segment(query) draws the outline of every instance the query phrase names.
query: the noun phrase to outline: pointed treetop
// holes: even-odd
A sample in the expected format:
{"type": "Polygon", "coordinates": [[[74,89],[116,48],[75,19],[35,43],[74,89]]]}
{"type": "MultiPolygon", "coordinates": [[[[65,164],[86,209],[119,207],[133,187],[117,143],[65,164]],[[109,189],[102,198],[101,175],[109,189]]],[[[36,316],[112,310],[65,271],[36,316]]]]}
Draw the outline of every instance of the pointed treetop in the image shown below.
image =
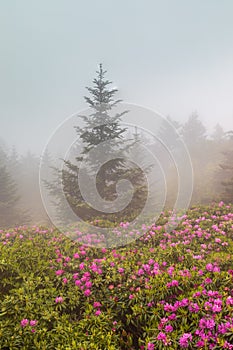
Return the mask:
{"type": "Polygon", "coordinates": [[[90,97],[84,96],[84,98],[90,107],[97,109],[101,108],[102,109],[104,108],[109,110],[112,107],[118,103],[122,100],[118,100],[114,101],[113,97],[118,90],[119,89],[113,88],[106,88],[113,82],[106,79],[104,79],[104,76],[107,71],[103,70],[103,66],[101,62],[99,65],[99,70],[96,71],[97,75],[97,77],[93,79],[93,87],[86,87],[90,95],[90,97]]]}
{"type": "Polygon", "coordinates": [[[107,71],[105,70],[104,72],[103,68],[103,64],[101,62],[99,65],[99,70],[96,71],[97,75],[98,73],[98,77],[101,81],[102,80],[107,71]]]}

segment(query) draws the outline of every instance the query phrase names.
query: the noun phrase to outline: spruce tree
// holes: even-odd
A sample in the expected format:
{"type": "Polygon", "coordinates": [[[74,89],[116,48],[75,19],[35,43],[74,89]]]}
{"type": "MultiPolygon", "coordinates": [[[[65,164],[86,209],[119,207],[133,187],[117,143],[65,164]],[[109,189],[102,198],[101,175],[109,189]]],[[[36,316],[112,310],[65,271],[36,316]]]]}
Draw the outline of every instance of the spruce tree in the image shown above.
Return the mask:
{"type": "Polygon", "coordinates": [[[17,185],[9,169],[9,160],[7,155],[4,150],[0,148],[0,228],[12,227],[17,225],[26,223],[26,217],[24,212],[19,209],[19,198],[17,185]]]}
{"type": "Polygon", "coordinates": [[[7,148],[0,148],[0,228],[7,228],[16,226],[21,225],[28,224],[30,220],[30,216],[28,211],[28,207],[26,208],[22,206],[21,197],[22,199],[22,190],[19,179],[21,175],[20,169],[20,164],[16,150],[13,147],[13,149],[9,156],[6,152],[7,148]]]}
{"type": "MultiPolygon", "coordinates": [[[[72,160],[64,160],[64,166],[62,171],[58,175],[62,184],[63,192],[70,207],[78,217],[88,221],[97,218],[120,221],[133,215],[136,216],[142,209],[147,197],[145,182],[145,177],[140,169],[132,165],[125,157],[130,148],[134,144],[134,140],[129,140],[125,135],[127,128],[121,125],[121,117],[129,111],[118,111],[116,108],[121,101],[114,98],[118,90],[109,86],[113,83],[105,78],[106,71],[103,70],[101,63],[97,72],[97,77],[93,79],[93,87],[86,87],[90,95],[84,97],[90,109],[89,115],[79,116],[84,124],[83,127],[74,126],[79,139],[82,143],[81,152],[72,160]],[[91,204],[87,203],[83,197],[79,184],[80,167],[84,163],[86,167],[82,167],[86,179],[90,179],[96,176],[96,188],[104,203],[103,207],[99,210],[93,208],[91,204]],[[116,185],[120,179],[128,179],[132,184],[133,189],[125,189],[125,196],[126,198],[131,190],[132,200],[130,204],[116,214],[110,213],[105,211],[118,196],[116,189],[116,185]],[[101,148],[97,148],[100,144],[101,148]]],[[[45,184],[52,195],[56,196],[59,214],[64,222],[65,216],[70,214],[66,212],[62,216],[63,205],[61,196],[59,196],[56,183],[51,184],[45,184]]],[[[89,194],[92,199],[91,203],[95,202],[95,196],[90,189],[89,194]]]]}
{"type": "Polygon", "coordinates": [[[122,116],[128,111],[114,114],[114,109],[122,100],[115,100],[114,96],[118,90],[115,88],[109,88],[109,85],[113,83],[105,78],[106,71],[103,70],[101,63],[97,72],[97,77],[93,79],[93,87],[86,87],[90,95],[84,97],[91,111],[90,115],[86,116],[78,116],[84,121],[84,127],[75,126],[75,130],[83,145],[82,151],[74,163],[69,160],[65,162],[65,167],[62,172],[62,183],[64,192],[67,200],[74,212],[83,218],[89,220],[95,217],[103,217],[102,212],[94,209],[86,203],[81,193],[78,182],[80,167],[80,162],[86,162],[87,169],[86,178],[90,178],[96,174],[96,187],[101,197],[105,201],[113,201],[117,196],[115,183],[127,172],[125,161],[123,157],[126,147],[123,140],[123,135],[127,130],[120,125],[122,116]],[[101,144],[102,147],[99,152],[97,146],[101,144]],[[96,150],[93,157],[91,151],[94,149],[96,150]],[[104,163],[103,159],[110,159],[104,163]]]}
{"type": "Polygon", "coordinates": [[[75,127],[77,133],[84,145],[83,149],[81,153],[81,157],[76,157],[77,161],[83,161],[85,156],[90,154],[90,151],[100,144],[102,145],[100,152],[95,152],[94,157],[87,157],[88,167],[95,174],[99,166],[103,165],[99,170],[97,180],[97,188],[103,199],[111,200],[114,199],[111,183],[116,180],[115,175],[119,176],[119,171],[123,168],[124,161],[122,157],[125,150],[125,146],[123,146],[123,135],[127,130],[120,125],[121,118],[127,111],[115,114],[111,112],[122,100],[114,100],[114,96],[118,90],[115,88],[108,88],[108,86],[113,83],[105,78],[106,71],[104,71],[101,63],[97,72],[97,78],[93,78],[93,87],[87,87],[90,96],[84,96],[85,99],[92,112],[89,116],[79,116],[85,121],[85,127],[81,129],[79,126],[75,127]],[[107,155],[110,160],[102,165],[103,157],[107,155]]]}
{"type": "Polygon", "coordinates": [[[6,166],[1,166],[0,169],[0,224],[1,228],[9,227],[12,225],[16,225],[18,222],[18,216],[16,212],[15,206],[19,198],[16,193],[16,185],[12,179],[11,178],[9,173],[6,168],[6,166]]]}
{"type": "Polygon", "coordinates": [[[233,131],[231,131],[226,133],[226,137],[228,140],[228,148],[227,150],[223,152],[225,159],[223,163],[219,165],[224,172],[225,181],[222,181],[223,190],[221,199],[225,202],[228,203],[233,203],[233,131]]]}
{"type": "Polygon", "coordinates": [[[202,149],[204,143],[206,139],[206,129],[205,127],[199,119],[198,115],[197,113],[193,113],[189,118],[187,122],[183,125],[181,132],[182,137],[183,135],[183,139],[186,144],[191,152],[198,152],[201,147],[202,149]]]}

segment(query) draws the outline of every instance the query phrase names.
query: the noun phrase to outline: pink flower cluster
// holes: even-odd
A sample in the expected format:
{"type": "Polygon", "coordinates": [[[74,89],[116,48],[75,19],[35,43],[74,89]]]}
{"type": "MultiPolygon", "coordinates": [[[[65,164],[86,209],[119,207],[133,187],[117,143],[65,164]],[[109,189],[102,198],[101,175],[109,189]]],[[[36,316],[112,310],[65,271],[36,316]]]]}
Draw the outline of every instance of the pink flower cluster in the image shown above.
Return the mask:
{"type": "Polygon", "coordinates": [[[35,327],[37,325],[38,321],[36,320],[30,320],[30,321],[27,319],[22,319],[20,323],[22,325],[20,326],[24,328],[28,326],[33,327],[31,328],[31,332],[33,333],[35,332],[35,328],[32,328],[35,327]]]}
{"type": "Polygon", "coordinates": [[[61,297],[56,297],[55,302],[58,303],[63,303],[64,300],[63,297],[59,296],[61,297]]]}
{"type": "Polygon", "coordinates": [[[181,348],[188,348],[190,340],[191,341],[192,341],[192,337],[191,333],[185,333],[180,337],[179,341],[179,345],[180,343],[181,348]]]}

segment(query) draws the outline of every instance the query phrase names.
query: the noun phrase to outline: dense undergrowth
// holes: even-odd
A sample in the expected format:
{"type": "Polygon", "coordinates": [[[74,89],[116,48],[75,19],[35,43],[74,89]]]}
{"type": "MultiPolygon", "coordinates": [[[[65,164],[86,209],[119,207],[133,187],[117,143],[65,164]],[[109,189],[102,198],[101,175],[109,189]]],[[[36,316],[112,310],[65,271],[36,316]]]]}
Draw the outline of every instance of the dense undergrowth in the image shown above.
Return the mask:
{"type": "MultiPolygon", "coordinates": [[[[57,231],[38,227],[20,227],[10,230],[1,230],[0,236],[0,349],[4,350],[65,349],[100,349],[104,350],[125,349],[233,349],[233,207],[221,203],[206,207],[197,207],[190,210],[180,218],[172,218],[177,225],[175,229],[169,231],[167,220],[169,213],[163,213],[155,224],[150,228],[143,226],[142,236],[135,242],[117,249],[99,249],[75,243],[57,231]]],[[[124,232],[124,224],[120,229],[124,232]]]]}

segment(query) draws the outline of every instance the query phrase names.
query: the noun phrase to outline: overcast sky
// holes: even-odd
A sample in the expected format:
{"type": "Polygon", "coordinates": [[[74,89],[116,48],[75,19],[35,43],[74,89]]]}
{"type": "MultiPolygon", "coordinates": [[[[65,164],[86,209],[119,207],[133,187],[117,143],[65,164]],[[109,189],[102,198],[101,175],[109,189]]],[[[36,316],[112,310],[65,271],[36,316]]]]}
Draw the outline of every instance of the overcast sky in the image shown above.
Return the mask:
{"type": "Polygon", "coordinates": [[[15,145],[21,153],[28,149],[37,153],[41,152],[54,129],[68,116],[86,107],[83,97],[86,93],[85,86],[90,85],[98,64],[102,61],[108,72],[108,76],[120,90],[118,96],[125,101],[151,108],[180,121],[185,121],[192,112],[197,111],[203,123],[210,128],[219,122],[226,131],[233,128],[233,0],[120,0],[116,1],[108,0],[39,0],[7,0],[0,3],[0,128],[0,136],[10,145],[15,145]]]}

